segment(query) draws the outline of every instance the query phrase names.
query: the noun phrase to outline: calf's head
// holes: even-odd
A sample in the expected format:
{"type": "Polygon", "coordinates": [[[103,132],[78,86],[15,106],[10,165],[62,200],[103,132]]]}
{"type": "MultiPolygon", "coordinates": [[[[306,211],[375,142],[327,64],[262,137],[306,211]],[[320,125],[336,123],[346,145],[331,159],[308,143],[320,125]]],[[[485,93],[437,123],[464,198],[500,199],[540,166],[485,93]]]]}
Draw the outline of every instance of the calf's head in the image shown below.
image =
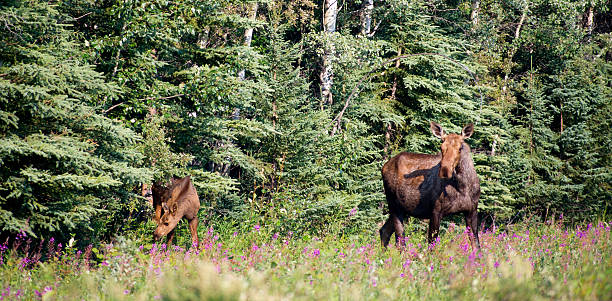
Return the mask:
{"type": "Polygon", "coordinates": [[[182,217],[182,215],[178,214],[178,206],[177,202],[174,202],[169,205],[165,201],[162,205],[164,212],[156,229],[154,232],[154,239],[157,240],[164,236],[165,236],[175,228],[182,217]]]}
{"type": "Polygon", "coordinates": [[[464,127],[461,134],[446,134],[441,126],[434,122],[430,122],[430,129],[434,135],[442,140],[441,148],[442,158],[440,164],[439,177],[445,179],[449,179],[453,176],[453,172],[457,166],[460,160],[462,151],[464,151],[463,142],[473,134],[474,128],[473,124],[469,124],[464,127]]]}

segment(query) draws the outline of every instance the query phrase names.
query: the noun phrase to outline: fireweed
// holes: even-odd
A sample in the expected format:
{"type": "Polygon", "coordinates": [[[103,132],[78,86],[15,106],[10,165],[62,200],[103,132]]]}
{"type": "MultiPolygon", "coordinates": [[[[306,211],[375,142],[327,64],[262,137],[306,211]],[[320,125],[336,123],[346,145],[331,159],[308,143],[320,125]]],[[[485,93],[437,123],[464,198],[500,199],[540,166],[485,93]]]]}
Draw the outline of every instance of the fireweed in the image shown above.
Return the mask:
{"type": "Polygon", "coordinates": [[[558,221],[539,224],[506,226],[504,230],[492,228],[480,232],[482,250],[473,252],[466,229],[453,224],[432,244],[426,244],[422,234],[406,237],[404,246],[382,249],[375,231],[351,237],[330,236],[319,238],[308,238],[269,232],[265,225],[257,225],[243,233],[232,230],[219,232],[212,228],[204,229],[200,246],[153,244],[146,248],[148,242],[137,242],[119,238],[112,243],[96,248],[90,246],[82,250],[56,243],[53,239],[36,244],[22,231],[9,246],[8,241],[0,244],[0,300],[17,299],[88,299],[181,300],[215,298],[242,299],[389,299],[472,299],[477,298],[519,300],[530,299],[605,300],[612,296],[612,266],[611,223],[601,222],[566,228],[558,221]]]}

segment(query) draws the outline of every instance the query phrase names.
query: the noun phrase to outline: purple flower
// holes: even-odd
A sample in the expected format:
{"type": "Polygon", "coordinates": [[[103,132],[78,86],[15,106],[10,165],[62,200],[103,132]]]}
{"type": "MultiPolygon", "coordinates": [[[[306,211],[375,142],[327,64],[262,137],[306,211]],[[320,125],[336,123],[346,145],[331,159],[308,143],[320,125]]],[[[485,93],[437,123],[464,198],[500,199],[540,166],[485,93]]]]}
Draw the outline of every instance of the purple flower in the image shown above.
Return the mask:
{"type": "Polygon", "coordinates": [[[254,228],[254,230],[259,232],[260,230],[260,225],[255,225],[254,228]]]}
{"type": "Polygon", "coordinates": [[[349,213],[349,217],[350,217],[354,216],[357,210],[357,207],[356,207],[352,209],[351,209],[349,213]]]}
{"type": "Polygon", "coordinates": [[[239,232],[235,231],[232,236],[235,237],[239,234],[237,233],[239,232]]]}
{"type": "Polygon", "coordinates": [[[100,263],[100,265],[105,266],[109,266],[109,263],[106,261],[104,261],[100,263]]]}
{"type": "Polygon", "coordinates": [[[125,290],[124,291],[125,296],[126,295],[130,293],[131,292],[127,289],[125,290]]]}
{"type": "Polygon", "coordinates": [[[498,268],[500,264],[499,263],[498,261],[495,261],[494,266],[496,268],[498,268]]]}
{"type": "Polygon", "coordinates": [[[35,293],[38,297],[42,297],[43,295],[44,294],[35,289],[34,291],[35,293]]]}
{"type": "Polygon", "coordinates": [[[403,265],[402,265],[404,269],[408,268],[409,267],[411,263],[410,259],[406,259],[406,260],[403,265]]]}
{"type": "Polygon", "coordinates": [[[260,249],[259,248],[256,244],[253,244],[252,247],[252,251],[254,252],[260,249]]]}
{"type": "Polygon", "coordinates": [[[405,276],[404,272],[403,274],[402,272],[400,275],[401,278],[404,278],[405,276]]]}
{"type": "Polygon", "coordinates": [[[279,237],[279,233],[277,232],[273,235],[272,239],[275,240],[279,237]]]}
{"type": "Polygon", "coordinates": [[[320,250],[318,249],[314,249],[312,252],[313,257],[318,257],[320,254],[320,250]]]}

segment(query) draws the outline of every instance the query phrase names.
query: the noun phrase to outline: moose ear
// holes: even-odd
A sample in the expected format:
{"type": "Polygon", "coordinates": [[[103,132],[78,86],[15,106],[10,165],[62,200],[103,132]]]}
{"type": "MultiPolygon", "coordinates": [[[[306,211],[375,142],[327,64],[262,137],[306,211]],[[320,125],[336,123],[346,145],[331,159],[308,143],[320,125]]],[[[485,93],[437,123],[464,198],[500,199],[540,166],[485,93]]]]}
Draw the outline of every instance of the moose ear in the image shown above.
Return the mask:
{"type": "Polygon", "coordinates": [[[178,207],[176,203],[175,202],[172,206],[172,208],[171,212],[174,213],[176,212],[178,207]]]}
{"type": "Polygon", "coordinates": [[[462,129],[462,135],[464,139],[470,138],[474,131],[474,125],[471,123],[467,125],[462,129]]]}
{"type": "Polygon", "coordinates": [[[430,121],[430,128],[434,136],[435,136],[443,140],[445,140],[444,139],[446,135],[444,132],[443,128],[437,123],[432,121],[431,123],[430,121]]]}

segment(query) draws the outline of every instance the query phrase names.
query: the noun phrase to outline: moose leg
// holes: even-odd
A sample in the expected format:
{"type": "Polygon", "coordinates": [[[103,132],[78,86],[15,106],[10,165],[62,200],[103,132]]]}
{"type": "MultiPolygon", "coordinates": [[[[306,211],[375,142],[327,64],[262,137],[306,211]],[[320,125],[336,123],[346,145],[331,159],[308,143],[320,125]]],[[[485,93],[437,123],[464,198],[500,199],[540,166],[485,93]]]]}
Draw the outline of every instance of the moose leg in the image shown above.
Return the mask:
{"type": "Polygon", "coordinates": [[[403,218],[399,217],[400,216],[393,215],[393,220],[392,220],[395,233],[396,242],[396,246],[404,246],[405,244],[404,235],[403,218]]]}
{"type": "Polygon", "coordinates": [[[189,221],[189,228],[191,233],[192,239],[192,247],[198,247],[199,243],[197,232],[198,219],[199,218],[195,217],[193,219],[189,221]]]}
{"type": "Polygon", "coordinates": [[[381,228],[379,231],[382,245],[386,248],[388,246],[391,234],[393,233],[394,229],[392,225],[392,216],[394,215],[390,215],[390,216],[385,223],[381,228]]]}
{"type": "Polygon", "coordinates": [[[480,250],[480,246],[478,234],[478,215],[477,210],[473,210],[475,211],[467,212],[465,213],[466,227],[467,227],[471,230],[470,241],[473,249],[475,248],[480,250]]]}
{"type": "Polygon", "coordinates": [[[167,243],[166,243],[168,247],[170,247],[174,238],[175,234],[175,229],[171,230],[167,235],[167,243]]]}
{"type": "Polygon", "coordinates": [[[433,212],[430,221],[428,233],[428,242],[431,244],[438,236],[439,232],[440,220],[441,218],[440,213],[433,212]]]}

